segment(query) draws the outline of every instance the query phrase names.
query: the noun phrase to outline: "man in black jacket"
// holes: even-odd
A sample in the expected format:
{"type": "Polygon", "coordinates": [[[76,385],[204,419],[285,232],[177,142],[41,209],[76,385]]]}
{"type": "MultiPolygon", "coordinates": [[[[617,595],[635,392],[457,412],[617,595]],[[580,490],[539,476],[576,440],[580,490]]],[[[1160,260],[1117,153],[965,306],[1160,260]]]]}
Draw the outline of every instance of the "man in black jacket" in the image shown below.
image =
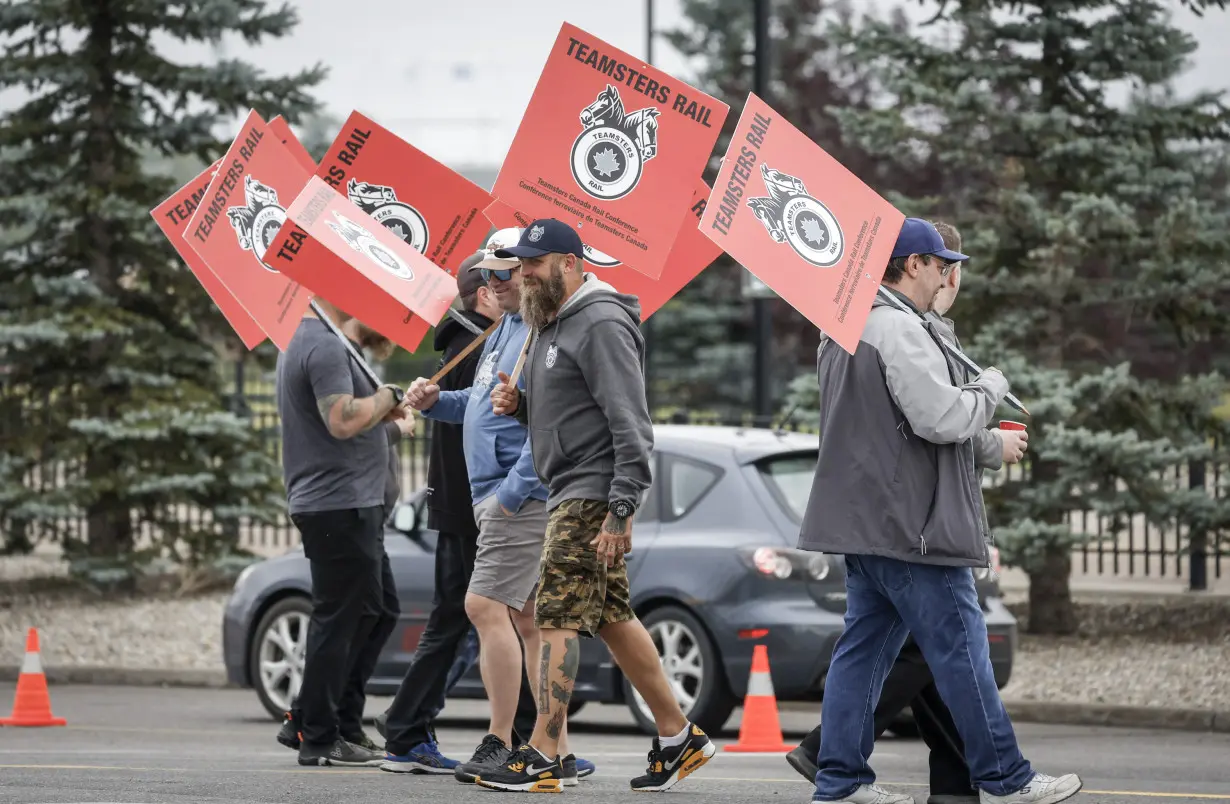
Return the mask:
{"type": "MultiPolygon", "coordinates": [[[[452,774],[459,762],[440,753],[431,724],[445,697],[454,660],[472,628],[465,610],[465,597],[474,568],[478,537],[462,440],[463,425],[433,422],[428,472],[430,494],[428,527],[439,532],[435,561],[435,593],[432,610],[410,666],[388,711],[376,721],[377,728],[386,741],[386,752],[393,750],[412,761],[398,764],[399,769],[421,773],[452,774]]],[[[476,267],[488,253],[479,251],[461,263],[457,275],[463,316],[484,331],[502,314],[502,309],[476,267]]],[[[454,320],[446,318],[437,329],[433,347],[442,352],[439,368],[448,363],[478,336],[454,320]]],[[[476,348],[439,381],[444,390],[466,389],[472,384],[482,350],[476,348]]],[[[514,727],[528,738],[536,716],[532,690],[523,671],[522,692],[514,727]]],[[[488,244],[489,249],[503,245],[509,231],[514,243],[517,229],[497,232],[488,244]]]]}

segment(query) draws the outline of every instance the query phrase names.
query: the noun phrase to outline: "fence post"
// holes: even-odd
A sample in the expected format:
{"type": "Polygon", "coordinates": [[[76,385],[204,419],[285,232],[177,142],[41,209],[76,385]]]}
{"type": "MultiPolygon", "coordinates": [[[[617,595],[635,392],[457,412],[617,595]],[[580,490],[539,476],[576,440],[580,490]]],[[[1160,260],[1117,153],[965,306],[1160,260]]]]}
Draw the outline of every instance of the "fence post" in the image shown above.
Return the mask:
{"type": "MultiPolygon", "coordinates": [[[[1193,524],[1189,531],[1189,591],[1207,591],[1207,533],[1202,524],[1193,524]]],[[[1204,460],[1194,459],[1189,462],[1189,489],[1205,489],[1205,466],[1204,460]]]]}

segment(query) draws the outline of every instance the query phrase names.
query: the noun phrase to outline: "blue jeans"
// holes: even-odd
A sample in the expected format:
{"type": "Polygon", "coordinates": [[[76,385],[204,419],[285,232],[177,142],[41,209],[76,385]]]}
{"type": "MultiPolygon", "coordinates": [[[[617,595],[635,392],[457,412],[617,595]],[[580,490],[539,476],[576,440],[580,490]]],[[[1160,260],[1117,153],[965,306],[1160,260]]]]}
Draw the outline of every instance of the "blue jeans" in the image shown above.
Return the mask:
{"type": "Polygon", "coordinates": [[[876,777],[868,763],[874,744],[874,711],[886,677],[908,634],[912,633],[934,675],[936,685],[964,743],[973,786],[998,796],[1018,791],[1029,782],[1035,772],[1021,754],[994,678],[985,623],[970,569],[914,564],[888,558],[846,555],[847,608],[844,631],[837,642],[825,686],[821,720],[823,730],[813,801],[829,801],[850,795],[859,785],[874,784],[876,777]]]}

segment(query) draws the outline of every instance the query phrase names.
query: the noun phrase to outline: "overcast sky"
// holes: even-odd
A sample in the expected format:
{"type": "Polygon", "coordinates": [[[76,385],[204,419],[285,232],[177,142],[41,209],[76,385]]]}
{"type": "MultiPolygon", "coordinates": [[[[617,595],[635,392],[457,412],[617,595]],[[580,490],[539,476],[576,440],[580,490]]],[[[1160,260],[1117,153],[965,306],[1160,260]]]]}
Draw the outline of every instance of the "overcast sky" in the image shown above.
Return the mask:
{"type": "MultiPolygon", "coordinates": [[[[566,20],[641,59],[645,54],[645,0],[593,3],[570,0],[295,0],[302,22],[289,36],[253,48],[231,42],[222,49],[227,56],[241,57],[270,72],[290,72],[321,60],[331,71],[316,93],[328,111],[343,120],[355,108],[440,160],[455,167],[466,165],[497,166],[502,162],[560,25],[566,20]]],[[[1202,44],[1194,67],[1179,89],[1230,88],[1230,48],[1222,47],[1230,37],[1230,12],[1211,11],[1202,19],[1180,9],[1175,20],[1202,44]]],[[[685,81],[690,76],[689,65],[660,38],[655,45],[655,64],[685,81]]],[[[680,0],[654,0],[656,29],[676,29],[682,21],[680,0]]],[[[179,60],[210,60],[210,48],[190,49],[177,45],[172,55],[179,60]]],[[[909,12],[922,17],[927,9],[915,0],[902,0],[909,12]]],[[[887,7],[886,0],[856,0],[868,8],[887,7]]]]}

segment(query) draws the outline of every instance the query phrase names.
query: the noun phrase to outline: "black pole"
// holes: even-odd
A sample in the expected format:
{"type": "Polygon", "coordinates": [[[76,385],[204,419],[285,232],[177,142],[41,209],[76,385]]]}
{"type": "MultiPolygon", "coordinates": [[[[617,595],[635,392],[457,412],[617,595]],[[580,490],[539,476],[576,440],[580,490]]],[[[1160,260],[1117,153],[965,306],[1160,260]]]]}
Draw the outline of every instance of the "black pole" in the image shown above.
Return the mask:
{"type": "MultiPolygon", "coordinates": [[[[1207,591],[1208,538],[1204,526],[1193,526],[1189,532],[1189,591],[1207,591]]],[[[1189,460],[1189,488],[1205,490],[1206,468],[1204,459],[1189,460]]]]}
{"type": "MultiPolygon", "coordinates": [[[[773,399],[772,387],[771,352],[773,331],[771,299],[758,297],[753,300],[755,343],[755,368],[754,375],[755,413],[759,423],[771,427],[773,399]]],[[[770,45],[769,38],[770,0],[754,0],[754,63],[753,92],[765,102],[769,102],[770,45]]]]}
{"type": "MultiPolygon", "coordinates": [[[[643,333],[645,344],[644,378],[645,383],[647,406],[652,417],[655,410],[655,395],[653,389],[654,324],[652,317],[643,323],[643,333]]],[[[654,0],[646,0],[646,53],[645,60],[647,65],[653,65],[654,26],[653,13],[654,0]]]]}

